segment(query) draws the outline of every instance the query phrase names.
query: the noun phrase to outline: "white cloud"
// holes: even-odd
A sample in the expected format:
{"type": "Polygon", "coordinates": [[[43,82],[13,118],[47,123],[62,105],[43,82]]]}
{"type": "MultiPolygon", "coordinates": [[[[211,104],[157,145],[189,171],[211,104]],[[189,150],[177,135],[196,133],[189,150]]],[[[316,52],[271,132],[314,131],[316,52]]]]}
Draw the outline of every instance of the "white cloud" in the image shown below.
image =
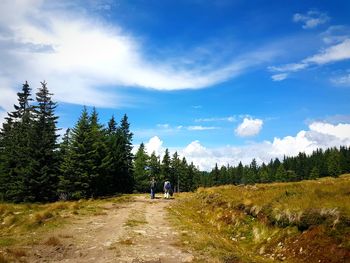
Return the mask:
{"type": "Polygon", "coordinates": [[[303,63],[308,64],[312,64],[321,65],[339,61],[350,59],[350,39],[347,39],[342,42],[338,44],[329,47],[323,50],[317,54],[313,56],[307,58],[303,60],[303,63]]]}
{"type": "MultiPolygon", "coordinates": [[[[37,0],[18,1],[2,0],[0,14],[0,83],[7,83],[1,86],[1,94],[6,94],[6,101],[12,101],[0,104],[5,110],[9,110],[8,104],[13,104],[15,99],[14,91],[25,79],[36,85],[45,78],[56,100],[65,102],[109,107],[122,106],[133,102],[131,98],[123,96],[118,86],[135,86],[160,90],[197,89],[213,85],[234,77],[240,74],[249,68],[266,62],[274,55],[273,51],[260,51],[244,54],[219,67],[215,64],[195,62],[189,66],[179,54],[172,54],[177,59],[167,58],[156,58],[148,59],[142,42],[137,36],[133,36],[117,26],[104,23],[85,12],[78,12],[76,8],[67,9],[68,4],[57,5],[57,9],[47,8],[51,1],[37,0]]],[[[197,61],[195,57],[190,60],[197,61]]]]}
{"type": "Polygon", "coordinates": [[[272,80],[275,81],[281,81],[287,78],[288,76],[288,74],[286,73],[282,73],[280,74],[276,74],[271,76],[272,80]]]}
{"type": "Polygon", "coordinates": [[[341,61],[350,59],[350,39],[348,38],[337,44],[331,46],[322,50],[316,54],[308,57],[297,63],[293,63],[287,64],[280,66],[271,66],[267,68],[273,72],[282,72],[281,74],[273,75],[272,78],[274,80],[281,80],[285,79],[288,75],[288,73],[295,72],[305,69],[313,65],[321,66],[327,64],[341,61]]]}
{"type": "Polygon", "coordinates": [[[325,43],[329,45],[337,44],[338,43],[342,42],[348,38],[349,38],[350,34],[350,27],[342,25],[338,25],[334,26],[330,26],[326,31],[321,34],[321,36],[324,42],[325,43]]]}
{"type": "Polygon", "coordinates": [[[207,118],[203,118],[195,119],[195,122],[219,122],[221,121],[234,122],[236,121],[236,117],[234,116],[230,116],[226,117],[217,117],[207,118]]]}
{"type": "MultiPolygon", "coordinates": [[[[283,158],[283,156],[295,156],[300,152],[304,152],[309,155],[315,150],[319,148],[325,149],[331,147],[350,146],[350,123],[342,123],[334,124],[316,121],[309,124],[308,130],[301,130],[294,136],[286,136],[282,138],[275,137],[272,141],[265,141],[242,146],[228,146],[212,148],[208,148],[203,145],[197,140],[193,141],[184,147],[174,147],[169,149],[171,156],[176,150],[181,157],[185,157],[188,162],[192,162],[201,170],[209,171],[214,167],[216,163],[220,166],[225,165],[237,165],[240,161],[245,165],[249,164],[254,157],[260,165],[263,162],[268,163],[271,159],[278,158],[283,158]]],[[[158,136],[154,136],[145,144],[147,152],[150,154],[154,151],[163,158],[165,147],[162,140],[158,136]]],[[[138,148],[134,147],[135,152],[138,148]]]]}
{"type": "Polygon", "coordinates": [[[170,128],[170,125],[168,124],[157,124],[157,127],[166,129],[170,128]]]}
{"type": "Polygon", "coordinates": [[[197,131],[212,130],[219,129],[218,127],[208,126],[202,126],[199,125],[195,126],[188,126],[187,129],[191,131],[197,131]]]}
{"type": "Polygon", "coordinates": [[[331,19],[327,16],[328,15],[315,10],[311,10],[306,13],[307,14],[302,14],[298,13],[294,14],[293,19],[294,22],[300,22],[304,25],[301,26],[305,29],[311,29],[316,27],[329,21],[331,19]]]}
{"type": "Polygon", "coordinates": [[[260,119],[244,118],[243,122],[235,129],[235,132],[238,136],[243,137],[255,136],[256,135],[261,131],[263,125],[263,121],[260,119]]]}
{"type": "Polygon", "coordinates": [[[157,154],[155,155],[161,155],[164,151],[163,146],[162,148],[163,143],[158,136],[155,136],[151,138],[145,145],[146,152],[150,155],[151,154],[154,152],[157,154]]]}
{"type": "Polygon", "coordinates": [[[342,76],[340,76],[334,77],[330,79],[332,83],[338,86],[350,87],[350,73],[342,76]]]}
{"type": "Polygon", "coordinates": [[[249,164],[254,157],[258,163],[268,163],[271,159],[278,158],[283,158],[283,156],[295,156],[300,152],[304,152],[310,154],[315,150],[319,148],[325,149],[331,147],[350,146],[350,123],[342,123],[335,125],[329,123],[319,122],[314,122],[309,125],[309,129],[305,131],[303,130],[299,132],[294,136],[288,136],[281,138],[274,138],[273,141],[265,141],[258,143],[253,143],[249,145],[238,147],[230,146],[214,148],[207,148],[198,141],[194,141],[182,149],[176,149],[181,156],[185,156],[188,161],[193,163],[201,169],[209,171],[214,167],[216,162],[220,166],[229,164],[232,165],[237,165],[241,160],[243,164],[249,164]]]}

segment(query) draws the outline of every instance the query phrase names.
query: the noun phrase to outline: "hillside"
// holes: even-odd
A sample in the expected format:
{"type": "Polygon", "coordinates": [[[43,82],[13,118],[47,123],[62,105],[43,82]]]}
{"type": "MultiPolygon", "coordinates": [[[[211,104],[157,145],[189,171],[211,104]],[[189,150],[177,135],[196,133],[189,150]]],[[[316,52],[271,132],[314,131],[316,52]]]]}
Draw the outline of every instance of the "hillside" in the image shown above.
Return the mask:
{"type": "Polygon", "coordinates": [[[346,262],[350,255],[350,174],[335,178],[325,178],[313,181],[235,186],[231,185],[209,188],[201,188],[193,193],[183,193],[170,200],[164,200],[159,193],[156,199],[151,200],[148,195],[127,195],[104,199],[57,202],[49,204],[0,204],[0,263],[19,262],[158,262],[166,263],[185,262],[272,262],[280,261],[289,262],[346,262]]]}
{"type": "Polygon", "coordinates": [[[220,262],[270,262],[274,261],[297,262],[346,262],[350,257],[350,174],[335,178],[324,178],[319,180],[290,183],[259,184],[252,186],[225,186],[209,188],[201,188],[194,194],[183,194],[181,200],[172,206],[171,210],[175,223],[182,232],[182,242],[188,246],[199,252],[199,262],[206,262],[208,258],[216,259],[220,262]]]}

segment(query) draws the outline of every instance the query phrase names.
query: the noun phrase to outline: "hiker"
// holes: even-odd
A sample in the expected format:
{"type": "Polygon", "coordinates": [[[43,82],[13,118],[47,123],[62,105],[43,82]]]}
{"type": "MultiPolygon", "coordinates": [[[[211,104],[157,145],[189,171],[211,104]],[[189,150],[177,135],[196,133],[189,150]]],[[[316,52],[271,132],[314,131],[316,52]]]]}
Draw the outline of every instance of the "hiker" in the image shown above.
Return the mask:
{"type": "Polygon", "coordinates": [[[169,181],[165,181],[164,186],[164,198],[169,199],[170,197],[171,185],[169,181]]]}
{"type": "Polygon", "coordinates": [[[155,197],[156,182],[154,178],[155,177],[152,177],[150,182],[151,198],[152,199],[156,198],[155,197]]]}

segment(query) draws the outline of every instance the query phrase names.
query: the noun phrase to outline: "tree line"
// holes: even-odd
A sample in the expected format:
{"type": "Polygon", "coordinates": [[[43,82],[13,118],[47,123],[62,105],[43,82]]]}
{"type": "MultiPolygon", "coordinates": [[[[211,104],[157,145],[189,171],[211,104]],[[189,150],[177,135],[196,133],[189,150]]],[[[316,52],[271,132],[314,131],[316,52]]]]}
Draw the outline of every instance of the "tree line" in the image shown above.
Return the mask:
{"type": "Polygon", "coordinates": [[[291,157],[284,157],[282,161],[277,158],[271,161],[267,164],[263,163],[259,166],[254,158],[249,165],[244,165],[240,162],[237,166],[222,166],[219,168],[217,164],[208,174],[203,174],[201,182],[202,186],[211,186],[229,184],[251,184],[260,183],[283,182],[297,181],[313,179],[329,176],[337,177],[341,174],[350,173],[350,147],[342,146],[338,148],[335,147],[324,150],[320,149],[315,150],[309,155],[300,152],[297,156],[291,157]]]}
{"type": "Polygon", "coordinates": [[[85,107],[74,127],[67,130],[62,140],[58,143],[57,117],[55,111],[57,104],[52,100],[52,96],[47,87],[47,83],[43,82],[35,95],[35,102],[32,98],[31,89],[26,81],[21,91],[17,93],[18,104],[14,105],[14,111],[8,113],[0,132],[0,200],[16,202],[47,202],[62,199],[75,199],[95,197],[115,194],[132,192],[134,183],[132,172],[133,168],[132,139],[133,134],[130,132],[128,119],[125,114],[118,124],[112,116],[106,128],[100,123],[95,107],[90,115],[85,107]]]}
{"type": "Polygon", "coordinates": [[[73,128],[66,131],[63,138],[59,140],[57,124],[58,117],[55,113],[57,105],[47,87],[47,83],[43,82],[35,94],[35,100],[32,99],[32,90],[25,81],[21,91],[17,93],[18,102],[14,107],[14,111],[8,113],[0,131],[0,200],[15,202],[49,202],[61,199],[78,199],[113,195],[117,193],[148,192],[150,187],[150,178],[154,177],[157,182],[157,191],[162,191],[164,180],[169,180],[175,191],[192,191],[201,186],[205,187],[226,184],[246,184],[297,181],[341,174],[350,172],[350,147],[331,148],[326,150],[319,149],[308,155],[301,153],[294,157],[284,157],[282,161],[277,158],[265,164],[258,165],[255,159],[248,165],[244,165],[240,162],[237,166],[215,166],[210,172],[200,171],[193,163],[189,163],[176,152],[171,156],[167,148],[162,158],[154,152],[148,155],[142,142],[135,155],[132,154],[132,141],[133,137],[127,115],[123,116],[118,123],[112,115],[106,126],[100,123],[98,113],[94,107],[90,113],[85,106],[79,118],[73,128]]]}

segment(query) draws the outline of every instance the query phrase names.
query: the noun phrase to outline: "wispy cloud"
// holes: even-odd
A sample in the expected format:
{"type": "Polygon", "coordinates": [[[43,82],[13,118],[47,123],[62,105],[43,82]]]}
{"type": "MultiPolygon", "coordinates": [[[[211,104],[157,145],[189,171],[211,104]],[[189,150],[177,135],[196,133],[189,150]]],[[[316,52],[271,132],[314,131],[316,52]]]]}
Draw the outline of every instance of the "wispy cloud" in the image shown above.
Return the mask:
{"type": "Polygon", "coordinates": [[[234,122],[236,121],[236,117],[234,116],[229,116],[227,117],[217,117],[205,118],[201,118],[195,119],[195,122],[220,122],[225,121],[230,122],[234,122]]]}
{"type": "Polygon", "coordinates": [[[260,133],[261,130],[263,125],[263,120],[259,119],[248,118],[244,118],[242,123],[238,125],[238,126],[235,130],[236,135],[240,136],[241,137],[247,137],[254,136],[260,133]]]}
{"type": "Polygon", "coordinates": [[[215,130],[219,129],[219,127],[209,126],[202,126],[198,125],[196,126],[189,126],[186,128],[190,131],[200,131],[211,130],[215,130]]]}
{"type": "Polygon", "coordinates": [[[347,73],[347,74],[335,77],[332,77],[330,80],[333,84],[337,86],[350,87],[350,73],[347,73]]]}
{"type": "Polygon", "coordinates": [[[319,51],[319,52],[300,61],[301,62],[295,63],[287,64],[279,66],[272,66],[267,69],[273,72],[282,72],[279,74],[273,75],[272,78],[274,80],[282,80],[288,77],[288,73],[296,72],[310,67],[314,65],[321,66],[326,64],[333,63],[350,59],[350,38],[348,38],[343,41],[337,44],[335,44],[319,51]]]}
{"type": "Polygon", "coordinates": [[[275,81],[281,81],[287,78],[288,76],[288,74],[286,73],[282,73],[280,74],[276,74],[271,76],[272,80],[275,81]]]}
{"type": "MultiPolygon", "coordinates": [[[[0,17],[0,82],[7,82],[6,86],[1,86],[1,94],[14,94],[13,89],[26,79],[32,83],[38,83],[44,78],[49,84],[50,90],[54,93],[57,100],[64,102],[108,107],[125,106],[132,102],[132,98],[126,97],[118,87],[138,87],[162,90],[195,89],[211,86],[237,76],[251,68],[270,60],[275,53],[271,50],[252,51],[233,58],[226,63],[213,64],[196,62],[196,58],[189,58],[195,62],[190,65],[182,62],[186,59],[177,54],[171,54],[178,59],[160,58],[145,59],[148,55],[138,37],[126,32],[121,28],[115,25],[106,24],[84,12],[78,12],[76,8],[68,8],[63,4],[56,9],[45,8],[51,2],[42,0],[14,1],[6,0],[1,2],[0,17]]],[[[110,9],[108,2],[97,8],[110,9]]],[[[13,102],[16,96],[8,96],[5,100],[13,102]]],[[[1,101],[1,105],[8,111],[9,106],[1,101]]]]}
{"type": "Polygon", "coordinates": [[[297,23],[302,23],[302,28],[307,29],[311,29],[316,27],[329,21],[330,20],[329,16],[325,13],[320,12],[316,10],[310,10],[305,14],[297,13],[293,15],[293,21],[297,23]]]}

